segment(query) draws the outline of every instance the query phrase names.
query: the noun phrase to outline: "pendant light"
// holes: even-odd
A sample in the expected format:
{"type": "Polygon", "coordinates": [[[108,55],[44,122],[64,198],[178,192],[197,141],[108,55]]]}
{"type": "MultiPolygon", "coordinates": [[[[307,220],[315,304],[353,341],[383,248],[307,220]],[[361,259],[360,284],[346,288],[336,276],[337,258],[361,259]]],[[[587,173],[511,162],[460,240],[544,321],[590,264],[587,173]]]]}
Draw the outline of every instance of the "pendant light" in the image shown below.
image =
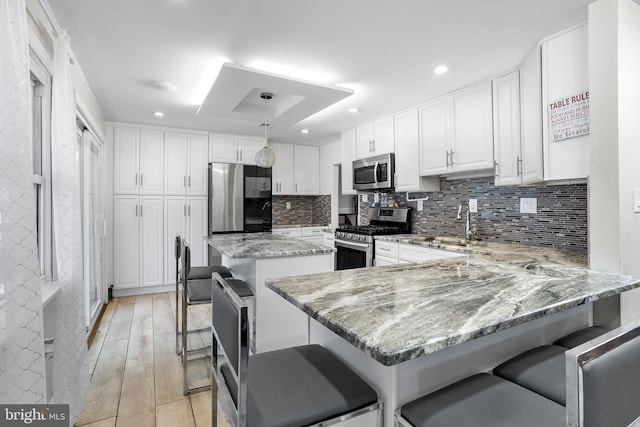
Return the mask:
{"type": "Polygon", "coordinates": [[[273,98],[273,94],[269,92],[262,92],[259,97],[265,100],[265,120],[263,124],[265,133],[264,142],[264,147],[257,152],[255,158],[256,164],[260,167],[271,168],[275,162],[275,153],[268,146],[267,128],[271,125],[267,121],[268,114],[267,105],[267,101],[273,98]]]}

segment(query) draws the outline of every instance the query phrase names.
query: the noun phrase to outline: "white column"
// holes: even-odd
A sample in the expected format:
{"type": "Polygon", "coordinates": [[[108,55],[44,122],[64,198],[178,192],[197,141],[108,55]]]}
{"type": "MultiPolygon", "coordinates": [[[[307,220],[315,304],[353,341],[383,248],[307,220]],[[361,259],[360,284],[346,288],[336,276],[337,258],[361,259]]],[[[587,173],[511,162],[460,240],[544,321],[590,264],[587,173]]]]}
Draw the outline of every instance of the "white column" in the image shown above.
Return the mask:
{"type": "MultiPolygon", "coordinates": [[[[631,0],[600,0],[589,5],[589,60],[590,118],[589,237],[589,249],[590,265],[592,269],[640,276],[640,213],[634,212],[635,200],[634,189],[640,189],[640,81],[640,57],[640,6],[631,0]]],[[[621,299],[622,322],[626,323],[634,318],[640,318],[640,292],[624,294],[621,299]]]]}

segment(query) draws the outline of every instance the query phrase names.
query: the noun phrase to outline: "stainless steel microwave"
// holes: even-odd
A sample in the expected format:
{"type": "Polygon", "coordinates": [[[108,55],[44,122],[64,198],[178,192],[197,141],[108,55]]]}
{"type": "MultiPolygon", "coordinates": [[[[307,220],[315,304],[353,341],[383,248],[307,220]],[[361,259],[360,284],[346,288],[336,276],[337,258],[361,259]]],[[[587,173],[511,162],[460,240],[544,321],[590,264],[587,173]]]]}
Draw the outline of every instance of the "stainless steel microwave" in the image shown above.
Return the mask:
{"type": "Polygon", "coordinates": [[[390,153],[353,161],[353,188],[356,190],[383,190],[394,189],[394,178],[395,172],[394,157],[394,153],[390,153]]]}

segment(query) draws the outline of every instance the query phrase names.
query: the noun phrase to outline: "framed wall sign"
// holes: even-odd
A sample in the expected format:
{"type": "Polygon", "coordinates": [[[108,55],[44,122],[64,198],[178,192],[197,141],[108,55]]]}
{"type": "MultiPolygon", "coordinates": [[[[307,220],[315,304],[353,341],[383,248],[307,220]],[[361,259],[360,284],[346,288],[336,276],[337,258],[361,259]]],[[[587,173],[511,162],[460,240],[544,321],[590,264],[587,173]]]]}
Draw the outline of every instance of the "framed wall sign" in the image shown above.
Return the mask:
{"type": "Polygon", "coordinates": [[[589,115],[589,91],[587,90],[555,101],[548,104],[548,109],[549,125],[551,141],[555,142],[571,138],[589,134],[589,126],[590,122],[589,115]]]}

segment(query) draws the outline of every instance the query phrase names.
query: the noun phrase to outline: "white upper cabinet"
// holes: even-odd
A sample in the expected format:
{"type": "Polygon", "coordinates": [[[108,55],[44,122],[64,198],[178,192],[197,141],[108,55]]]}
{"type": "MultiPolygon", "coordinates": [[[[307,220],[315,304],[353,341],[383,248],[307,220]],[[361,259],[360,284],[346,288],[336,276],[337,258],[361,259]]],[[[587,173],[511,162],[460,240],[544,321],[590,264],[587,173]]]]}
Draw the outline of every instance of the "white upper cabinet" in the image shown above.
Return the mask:
{"type": "Polygon", "coordinates": [[[421,174],[425,176],[473,171],[493,168],[493,144],[491,82],[485,82],[480,84],[467,88],[419,107],[420,124],[421,174]]]}
{"type": "Polygon", "coordinates": [[[437,191],[440,189],[439,182],[439,178],[424,177],[420,177],[419,135],[419,124],[418,107],[399,113],[394,116],[394,131],[396,148],[395,153],[395,169],[396,173],[395,184],[396,191],[437,191]]]}
{"type": "Polygon", "coordinates": [[[519,72],[516,71],[493,80],[494,155],[495,159],[495,185],[517,185],[522,183],[521,174],[522,161],[521,146],[520,123],[520,85],[519,72]]]}
{"type": "Polygon", "coordinates": [[[162,161],[164,142],[163,131],[150,130],[118,125],[114,127],[114,194],[133,194],[160,195],[163,191],[163,166],[162,161]]]}
{"type": "Polygon", "coordinates": [[[268,145],[274,152],[276,160],[272,168],[272,191],[274,195],[293,194],[294,190],[294,146],[291,144],[281,144],[273,143],[268,145]]]}
{"type": "Polygon", "coordinates": [[[302,146],[296,145],[294,148],[294,186],[295,194],[304,195],[317,195],[320,193],[319,184],[319,147],[315,146],[302,146]]]}
{"type": "Polygon", "coordinates": [[[542,42],[541,46],[542,64],[542,119],[545,180],[552,181],[576,179],[585,179],[589,174],[589,145],[588,92],[589,88],[588,75],[588,26],[584,24],[553,36],[542,42]],[[552,113],[556,115],[556,126],[552,125],[550,117],[552,113]],[[551,105],[557,107],[552,109],[551,105]]]}
{"type": "Polygon", "coordinates": [[[393,116],[388,116],[377,120],[357,127],[356,132],[356,155],[358,159],[393,152],[395,143],[394,140],[393,116]]]}
{"type": "Polygon", "coordinates": [[[264,138],[260,137],[243,136],[237,135],[211,133],[209,137],[210,141],[209,158],[210,162],[227,163],[231,163],[250,164],[255,165],[255,155],[264,145],[264,138]]]}
{"type": "Polygon", "coordinates": [[[342,146],[341,179],[342,195],[353,195],[357,193],[353,188],[353,162],[356,158],[356,129],[352,129],[342,132],[342,138],[341,136],[342,146]]]}
{"type": "Polygon", "coordinates": [[[521,183],[534,183],[544,180],[542,140],[541,67],[541,56],[540,47],[536,47],[532,53],[527,57],[520,70],[521,140],[521,183]]]}
{"type": "Polygon", "coordinates": [[[165,136],[165,195],[182,195],[207,196],[207,173],[208,139],[206,134],[167,132],[165,136]]]}

